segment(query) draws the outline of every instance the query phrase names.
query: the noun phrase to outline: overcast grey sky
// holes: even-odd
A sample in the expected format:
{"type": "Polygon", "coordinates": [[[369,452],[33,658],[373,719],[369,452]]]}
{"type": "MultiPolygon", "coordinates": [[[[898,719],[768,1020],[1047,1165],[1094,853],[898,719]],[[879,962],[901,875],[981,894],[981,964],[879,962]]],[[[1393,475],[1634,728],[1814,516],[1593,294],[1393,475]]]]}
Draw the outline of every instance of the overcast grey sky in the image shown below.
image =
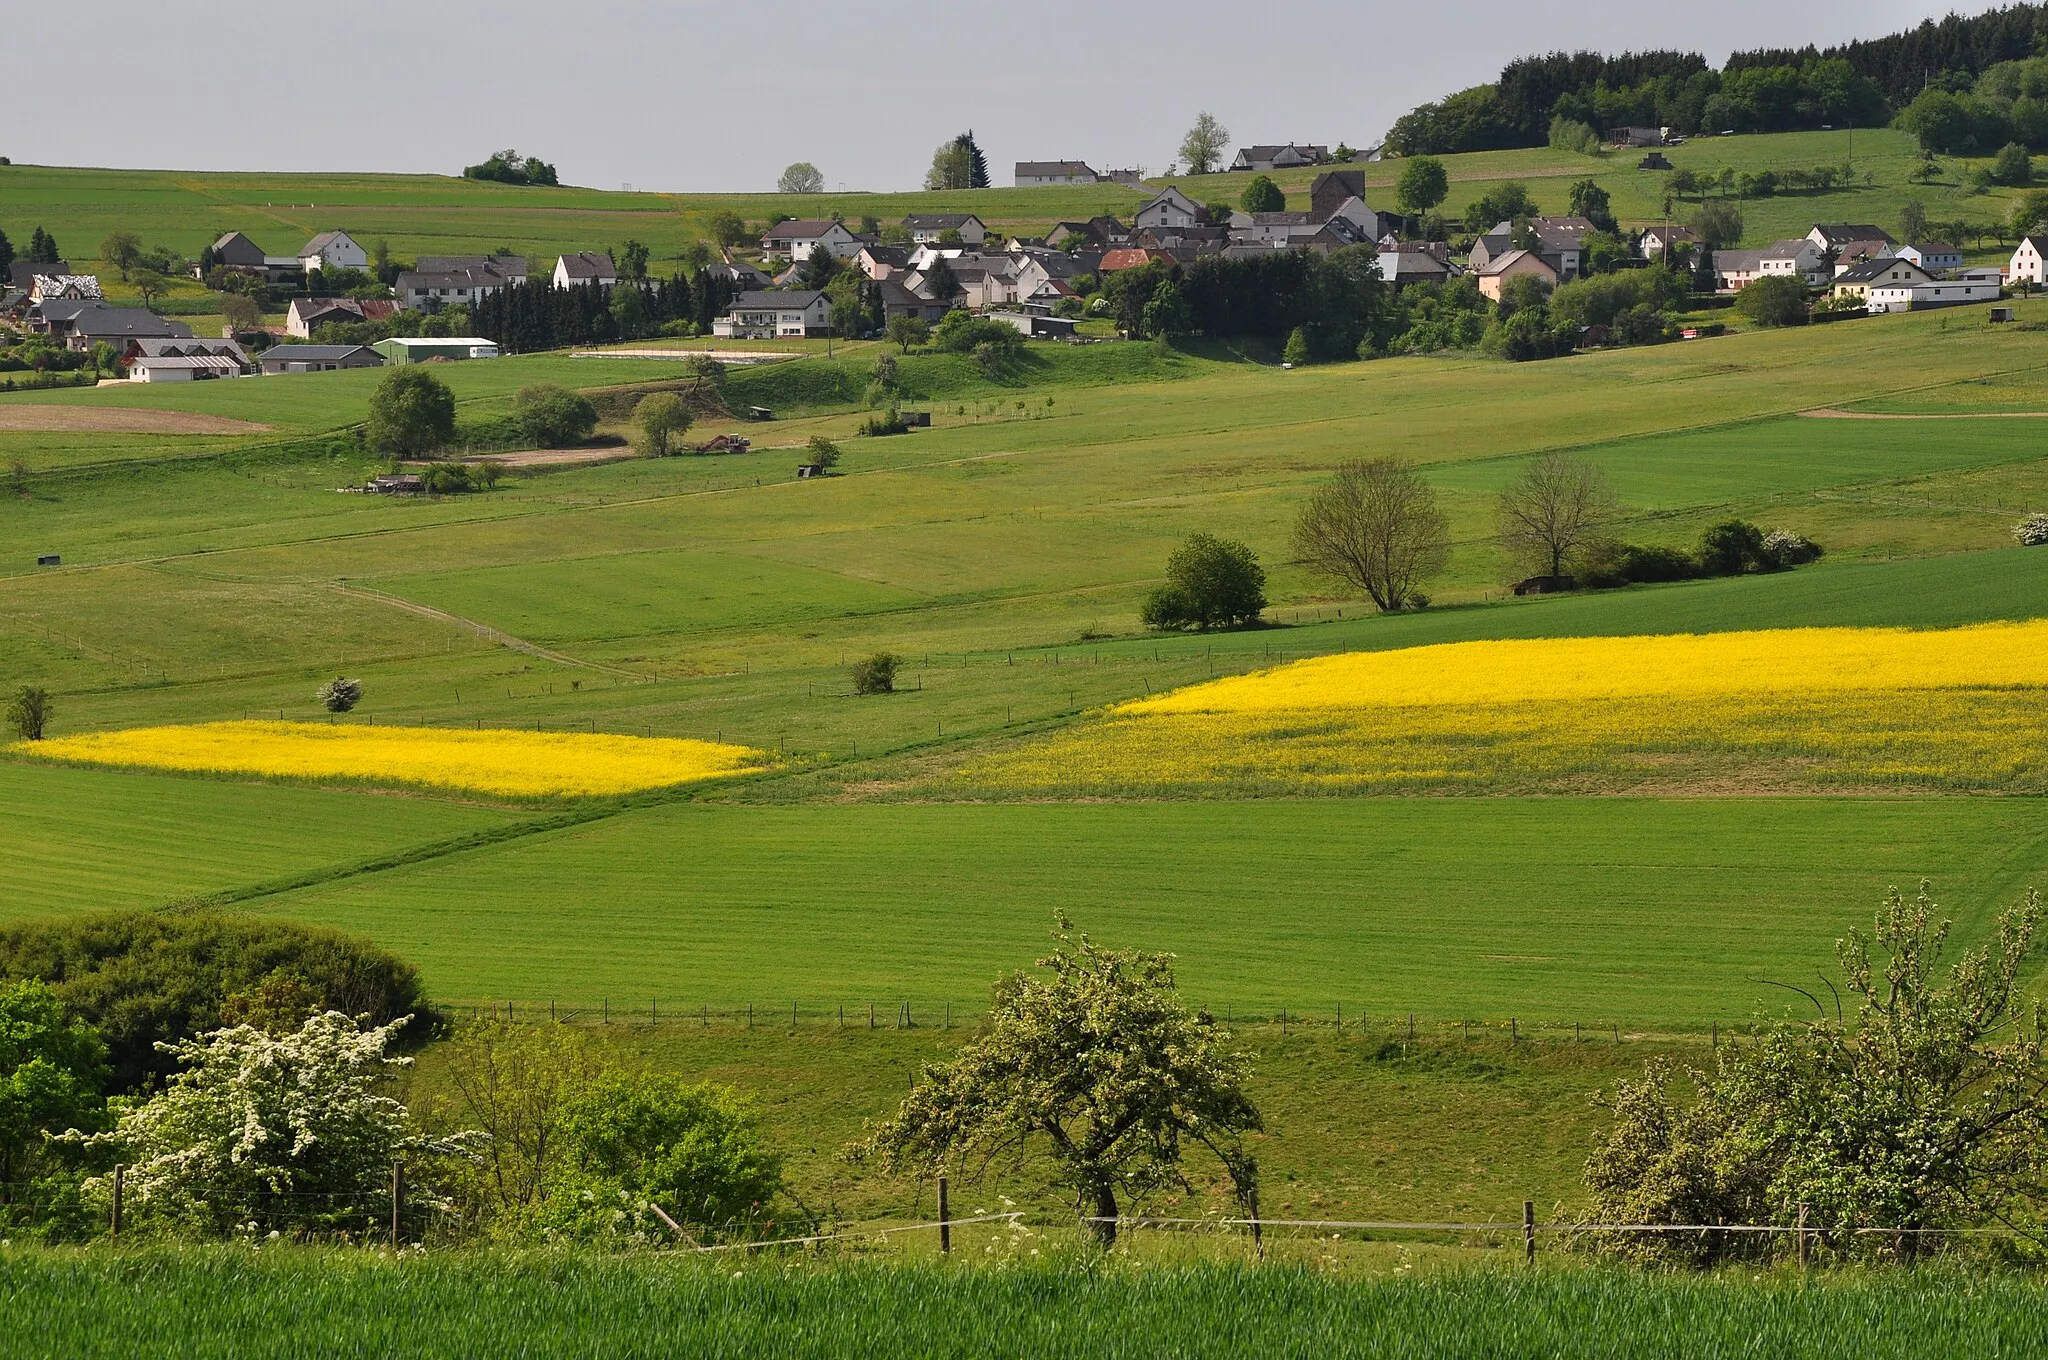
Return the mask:
{"type": "Polygon", "coordinates": [[[1017,159],[1085,159],[1096,167],[1165,168],[1196,111],[1211,109],[1240,142],[1372,143],[1413,104],[1492,78],[1510,57],[1555,48],[1690,48],[1718,65],[1732,47],[1793,46],[1881,35],[1939,13],[1907,0],[1724,0],[1710,7],[1590,0],[1568,7],[1445,0],[1383,4],[1320,0],[1130,0],[870,5],[793,0],[774,5],[537,0],[354,0],[338,6],[206,6],[97,0],[82,55],[58,57],[33,41],[9,61],[10,107],[0,151],[23,163],[163,168],[452,172],[508,145],[555,162],[564,183],[673,191],[766,190],[789,161],[813,161],[834,189],[916,188],[939,141],[971,126],[1000,185],[1017,159]]]}

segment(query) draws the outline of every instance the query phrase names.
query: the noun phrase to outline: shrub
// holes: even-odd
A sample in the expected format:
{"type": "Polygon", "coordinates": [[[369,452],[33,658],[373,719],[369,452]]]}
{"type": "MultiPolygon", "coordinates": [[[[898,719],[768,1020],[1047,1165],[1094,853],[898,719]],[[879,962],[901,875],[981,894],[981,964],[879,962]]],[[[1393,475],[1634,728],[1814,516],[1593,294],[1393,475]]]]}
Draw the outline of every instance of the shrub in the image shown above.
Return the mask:
{"type": "Polygon", "coordinates": [[[21,685],[10,701],[7,716],[10,727],[22,741],[42,741],[55,709],[48,690],[38,685],[21,685]]]}
{"type": "Polygon", "coordinates": [[[2012,534],[2015,540],[2022,546],[2039,546],[2048,545],[2048,512],[2038,512],[2028,516],[2013,527],[2012,534]]]}
{"type": "Polygon", "coordinates": [[[351,711],[360,701],[363,695],[363,687],[360,680],[338,676],[325,684],[316,692],[315,698],[330,713],[341,713],[351,711]]]}
{"type": "Polygon", "coordinates": [[[1764,567],[1763,549],[1764,535],[1754,524],[1740,520],[1729,520],[1709,527],[1703,532],[1698,553],[1700,568],[1703,574],[1711,576],[1737,575],[1764,567]]]}
{"type": "Polygon", "coordinates": [[[870,416],[861,424],[860,433],[865,436],[878,437],[907,434],[910,427],[905,423],[897,406],[892,403],[886,410],[870,416]]]}
{"type": "Polygon", "coordinates": [[[94,1028],[66,1016],[63,1004],[45,984],[32,980],[0,986],[0,1187],[22,1183],[46,1156],[45,1134],[60,1134],[69,1129],[97,1130],[104,1115],[105,1045],[94,1028]]]}
{"type": "Polygon", "coordinates": [[[653,393],[641,399],[634,410],[634,447],[647,457],[665,457],[680,451],[677,443],[693,424],[693,416],[686,404],[675,393],[653,393]]]}
{"type": "Polygon", "coordinates": [[[1003,322],[976,316],[962,310],[950,311],[932,335],[931,344],[942,352],[974,354],[984,345],[993,346],[1003,358],[1007,358],[1020,352],[1025,344],[1022,335],[1013,327],[1003,322]]]}
{"type": "MultiPolygon", "coordinates": [[[[1267,175],[1257,173],[1247,184],[1240,196],[1240,208],[1248,214],[1281,212],[1285,210],[1285,196],[1275,182],[1267,175]]],[[[1227,224],[1228,218],[1222,220],[1227,224]]]]}
{"type": "Polygon", "coordinates": [[[0,980],[40,978],[59,996],[68,1012],[97,1027],[107,1043],[116,1088],[129,1089],[172,1070],[170,1061],[153,1047],[157,1040],[174,1041],[218,1028],[230,999],[258,988],[275,975],[303,982],[319,1006],[384,1022],[412,1013],[427,1019],[417,972],[411,965],[364,938],[291,922],[213,912],[180,914],[124,910],[0,928],[0,980]]]}
{"type": "Polygon", "coordinates": [[[513,407],[522,431],[531,442],[542,447],[560,447],[578,444],[589,438],[597,423],[597,412],[588,398],[554,384],[534,384],[521,389],[514,398],[513,407]]]}
{"type": "Polygon", "coordinates": [[[837,445],[821,436],[813,436],[808,443],[808,465],[823,471],[835,466],[840,460],[841,452],[837,445]]]}
{"type": "Polygon", "coordinates": [[[883,651],[855,663],[852,669],[852,679],[855,693],[859,695],[894,693],[894,680],[902,659],[894,654],[883,651]]]}
{"type": "Polygon", "coordinates": [[[1304,327],[1295,327],[1288,336],[1282,355],[1283,362],[1291,366],[1299,367],[1308,363],[1311,357],[1311,351],[1306,331],[1304,327]]]}
{"type": "Polygon", "coordinates": [[[2030,184],[2033,179],[2033,168],[2029,148],[2018,142],[2010,142],[2001,148],[1994,159],[1991,169],[1992,178],[1999,184],[2018,187],[2030,184]]]}
{"type": "Polygon", "coordinates": [[[1610,539],[1591,544],[1574,555],[1573,566],[1580,583],[1591,588],[1611,588],[1633,584],[1662,583],[1690,579],[1699,574],[1698,563],[1692,555],[1676,548],[1630,544],[1610,539]]]}

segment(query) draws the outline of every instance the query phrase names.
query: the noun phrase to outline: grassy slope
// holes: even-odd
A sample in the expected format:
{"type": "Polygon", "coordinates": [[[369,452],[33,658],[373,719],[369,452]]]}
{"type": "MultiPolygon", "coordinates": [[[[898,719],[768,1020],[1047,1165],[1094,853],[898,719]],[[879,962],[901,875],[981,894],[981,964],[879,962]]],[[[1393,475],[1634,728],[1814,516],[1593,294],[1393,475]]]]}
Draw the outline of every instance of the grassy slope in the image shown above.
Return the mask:
{"type": "Polygon", "coordinates": [[[0,859],[0,895],[11,918],[99,908],[150,906],[232,885],[355,862],[424,842],[505,825],[515,813],[418,797],[387,797],[0,763],[0,820],[10,828],[10,851],[0,859]]]}

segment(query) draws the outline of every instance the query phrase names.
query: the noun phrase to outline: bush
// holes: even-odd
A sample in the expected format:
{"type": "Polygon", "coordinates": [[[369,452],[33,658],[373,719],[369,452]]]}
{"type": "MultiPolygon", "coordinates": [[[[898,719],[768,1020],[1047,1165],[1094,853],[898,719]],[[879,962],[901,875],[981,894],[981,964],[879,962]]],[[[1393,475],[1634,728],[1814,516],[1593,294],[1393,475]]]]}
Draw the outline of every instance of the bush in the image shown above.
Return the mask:
{"type": "Polygon", "coordinates": [[[808,443],[808,465],[823,471],[835,466],[841,458],[841,452],[837,445],[821,436],[813,436],[808,443]]]}
{"type": "Polygon", "coordinates": [[[1307,364],[1311,358],[1311,351],[1306,331],[1303,327],[1295,327],[1288,336],[1282,355],[1283,362],[1291,366],[1298,367],[1307,364]]]}
{"type": "Polygon", "coordinates": [[[553,384],[535,384],[521,389],[514,398],[513,407],[522,431],[531,442],[540,447],[565,447],[579,444],[590,437],[598,421],[596,409],[586,397],[553,384]]]}
{"type": "Polygon", "coordinates": [[[1691,554],[1670,547],[1635,545],[1613,540],[1605,540],[1591,545],[1578,554],[1573,565],[1580,584],[1593,588],[1613,588],[1633,584],[1661,583],[1691,579],[1699,574],[1698,563],[1691,554]]]}
{"type": "Polygon", "coordinates": [[[892,403],[886,410],[870,416],[861,424],[860,433],[865,436],[878,437],[907,434],[910,427],[905,423],[897,406],[892,403]]]}
{"type": "Polygon", "coordinates": [[[2029,149],[2021,143],[2010,142],[2000,149],[1993,162],[1991,173],[1994,180],[1999,184],[2017,187],[2029,185],[2033,180],[2033,169],[2029,149]]]}
{"type": "Polygon", "coordinates": [[[1821,546],[1796,533],[1785,530],[1772,530],[1763,536],[1758,557],[1766,569],[1779,570],[1806,564],[1819,559],[1824,554],[1821,546]]]}
{"type": "Polygon", "coordinates": [[[672,393],[653,393],[641,399],[634,410],[634,448],[647,457],[664,457],[680,451],[677,443],[693,424],[693,415],[680,397],[672,393]]]}
{"type": "Polygon", "coordinates": [[[167,1076],[174,1064],[154,1047],[156,1040],[175,1041],[218,1028],[232,999],[260,988],[271,978],[293,978],[306,987],[318,1006],[385,1022],[412,1013],[429,1020],[415,967],[364,938],[291,922],[214,912],[187,914],[124,910],[0,928],[0,980],[40,978],[50,986],[70,1013],[97,1027],[107,1042],[115,1087],[132,1090],[149,1077],[167,1076]]]}
{"type": "Polygon", "coordinates": [[[2048,513],[2038,512],[2028,516],[2013,527],[2012,534],[2015,540],[2022,546],[2039,546],[2048,545],[2048,513]]]}
{"type": "Polygon", "coordinates": [[[1735,309],[1760,327],[1785,326],[1801,324],[1806,320],[1806,288],[1799,278],[1787,274],[1756,278],[1739,292],[1734,303],[1735,309]]]}
{"type": "Polygon", "coordinates": [[[358,679],[337,677],[322,686],[316,693],[316,699],[329,713],[345,713],[355,708],[363,696],[363,686],[358,679]]]}
{"type": "Polygon", "coordinates": [[[984,345],[992,346],[1002,358],[1009,358],[1021,352],[1024,342],[1021,333],[1007,323],[973,315],[963,310],[950,311],[931,336],[931,344],[940,351],[973,355],[984,345]]]}
{"type": "Polygon", "coordinates": [[[1237,626],[1255,621],[1267,603],[1263,591],[1265,575],[1252,551],[1244,544],[1198,532],[1187,539],[1167,561],[1167,585],[1149,595],[1141,608],[1141,618],[1151,627],[1169,629],[1237,626]]]}
{"type": "Polygon", "coordinates": [[[1739,575],[1765,566],[1763,554],[1764,534],[1754,524],[1739,520],[1730,520],[1709,527],[1703,532],[1698,553],[1701,573],[1710,576],[1739,575]]]}
{"type": "Polygon", "coordinates": [[[894,654],[884,651],[857,662],[852,669],[852,679],[855,693],[859,695],[894,693],[894,680],[902,659],[894,654]]]}

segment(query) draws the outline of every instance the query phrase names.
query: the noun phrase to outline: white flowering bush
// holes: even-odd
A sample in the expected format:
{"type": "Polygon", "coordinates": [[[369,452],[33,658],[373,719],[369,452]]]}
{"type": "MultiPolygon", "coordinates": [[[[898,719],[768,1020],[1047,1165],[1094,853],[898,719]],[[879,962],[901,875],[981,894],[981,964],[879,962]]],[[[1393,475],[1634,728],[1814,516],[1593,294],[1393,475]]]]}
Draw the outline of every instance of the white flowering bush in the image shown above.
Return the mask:
{"type": "Polygon", "coordinates": [[[2037,546],[2048,545],[2048,512],[2038,512],[2028,516],[2017,524],[2012,531],[2014,539],[2023,546],[2037,546]]]}
{"type": "MultiPolygon", "coordinates": [[[[379,1090],[409,1059],[385,1054],[407,1017],[366,1030],[344,1013],[330,1011],[309,1017],[298,1030],[279,1036],[245,1024],[159,1047],[182,1064],[161,1094],[122,1107],[113,1130],[78,1140],[109,1147],[127,1164],[126,1205],[136,1219],[213,1235],[326,1232],[366,1228],[388,1212],[391,1165],[406,1154],[459,1151],[464,1136],[435,1143],[417,1136],[405,1106],[379,1090]]],[[[111,1175],[86,1182],[87,1197],[104,1201],[111,1196],[111,1175]]]]}
{"type": "Polygon", "coordinates": [[[1824,554],[1821,547],[1796,532],[1774,528],[1763,536],[1759,553],[1761,559],[1769,568],[1780,569],[1805,564],[1816,560],[1824,554]]]}

